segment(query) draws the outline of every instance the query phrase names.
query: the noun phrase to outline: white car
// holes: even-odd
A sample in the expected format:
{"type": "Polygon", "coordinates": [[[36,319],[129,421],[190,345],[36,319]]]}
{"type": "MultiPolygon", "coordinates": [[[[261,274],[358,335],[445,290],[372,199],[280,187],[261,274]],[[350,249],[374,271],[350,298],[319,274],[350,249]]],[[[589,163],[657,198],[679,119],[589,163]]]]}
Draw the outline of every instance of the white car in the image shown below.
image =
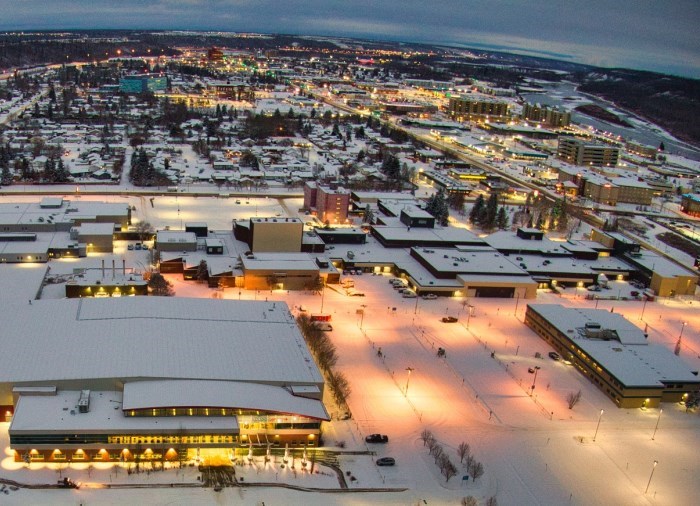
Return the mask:
{"type": "Polygon", "coordinates": [[[425,300],[434,300],[438,298],[436,294],[432,294],[432,293],[430,294],[426,294],[421,297],[425,300]]]}

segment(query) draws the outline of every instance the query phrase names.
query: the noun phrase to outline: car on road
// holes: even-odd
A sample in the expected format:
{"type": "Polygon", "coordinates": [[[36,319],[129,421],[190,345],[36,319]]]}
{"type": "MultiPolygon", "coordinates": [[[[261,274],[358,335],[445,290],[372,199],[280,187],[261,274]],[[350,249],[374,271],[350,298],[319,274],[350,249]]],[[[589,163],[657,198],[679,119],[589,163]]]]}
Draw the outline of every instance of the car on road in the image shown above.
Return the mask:
{"type": "Polygon", "coordinates": [[[458,322],[458,318],[451,316],[447,316],[445,317],[444,317],[440,320],[444,323],[454,323],[458,322]]]}
{"type": "Polygon", "coordinates": [[[383,457],[376,460],[376,465],[381,466],[394,466],[395,464],[395,459],[392,457],[383,457]]]}
{"type": "Polygon", "coordinates": [[[559,354],[555,352],[549,352],[548,355],[550,358],[556,361],[559,361],[561,358],[559,354]]]}
{"type": "Polygon", "coordinates": [[[376,433],[377,434],[371,434],[367,436],[366,435],[365,441],[369,443],[387,443],[388,441],[388,437],[389,436],[376,433]]]}

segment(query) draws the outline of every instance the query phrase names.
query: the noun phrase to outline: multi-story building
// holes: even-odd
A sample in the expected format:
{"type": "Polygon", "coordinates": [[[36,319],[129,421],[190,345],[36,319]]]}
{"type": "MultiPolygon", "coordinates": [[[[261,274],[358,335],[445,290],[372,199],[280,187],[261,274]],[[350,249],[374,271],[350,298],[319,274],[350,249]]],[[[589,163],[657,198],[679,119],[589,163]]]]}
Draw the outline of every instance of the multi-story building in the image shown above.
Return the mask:
{"type": "Polygon", "coordinates": [[[502,120],[508,118],[509,107],[508,103],[493,100],[481,99],[477,99],[466,96],[450,97],[448,107],[448,111],[451,117],[458,121],[465,121],[489,119],[497,119],[502,120]]]}
{"type": "Polygon", "coordinates": [[[123,93],[133,93],[137,94],[146,92],[165,91],[168,85],[168,81],[166,76],[153,74],[143,74],[139,75],[128,75],[121,78],[119,85],[119,91],[123,93]]]}
{"type": "Polygon", "coordinates": [[[591,170],[567,167],[560,167],[559,172],[559,182],[563,183],[571,181],[578,186],[577,194],[602,204],[614,206],[618,203],[628,203],[642,205],[650,205],[657,190],[638,177],[623,176],[613,177],[605,176],[591,170]]]}
{"type": "Polygon", "coordinates": [[[571,113],[557,108],[552,108],[538,104],[524,103],[522,111],[521,118],[526,121],[552,127],[565,127],[569,125],[571,121],[571,113]]]}
{"type": "Polygon", "coordinates": [[[681,207],[681,211],[691,216],[700,217],[700,196],[693,194],[685,194],[682,196],[681,207]]]}
{"type": "Polygon", "coordinates": [[[319,220],[332,224],[345,223],[348,217],[348,211],[350,203],[350,192],[342,188],[334,188],[318,185],[314,182],[307,182],[304,188],[304,208],[315,211],[319,220]]]}
{"type": "Polygon", "coordinates": [[[618,147],[601,144],[595,144],[579,139],[567,137],[559,137],[557,156],[561,159],[572,164],[588,166],[616,166],[618,162],[620,150],[618,147]]]}
{"type": "Polygon", "coordinates": [[[649,342],[645,333],[621,315],[605,310],[578,308],[568,308],[554,304],[529,304],[527,308],[525,323],[553,348],[563,359],[569,361],[620,408],[639,408],[658,407],[661,402],[679,402],[687,399],[688,395],[700,388],[700,381],[683,362],[662,345],[649,342]]]}

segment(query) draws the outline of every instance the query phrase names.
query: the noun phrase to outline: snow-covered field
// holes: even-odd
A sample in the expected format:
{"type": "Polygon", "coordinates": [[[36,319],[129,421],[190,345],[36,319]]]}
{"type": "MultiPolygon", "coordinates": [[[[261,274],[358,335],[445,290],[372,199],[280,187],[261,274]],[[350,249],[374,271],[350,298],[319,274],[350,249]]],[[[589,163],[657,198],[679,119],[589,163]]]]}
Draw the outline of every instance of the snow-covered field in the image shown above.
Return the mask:
{"type": "MultiPolygon", "coordinates": [[[[113,466],[97,464],[90,470],[77,463],[60,473],[87,484],[79,490],[19,490],[0,495],[0,504],[242,504],[259,505],[316,504],[458,505],[463,497],[473,495],[482,502],[495,495],[500,505],[692,505],[700,492],[698,448],[700,441],[699,413],[685,413],[683,406],[667,404],[660,410],[619,410],[574,368],[547,358],[548,346],[522,323],[526,302],[507,299],[471,299],[475,311],[468,317],[461,298],[403,299],[388,283],[390,275],[353,276],[356,286],[366,297],[349,297],[329,286],[322,297],[306,292],[225,290],[221,293],[171,275],[177,297],[212,297],[284,300],[294,312],[302,305],[312,312],[330,312],[334,329],[330,334],[338,349],[340,370],[349,378],[352,390],[349,403],[353,419],[339,422],[337,408],[328,407],[335,419],[324,428],[325,445],[334,446],[343,441],[346,450],[372,450],[376,455],[345,455],[340,458],[341,468],[356,478],[349,487],[407,489],[388,492],[303,492],[284,488],[247,486],[215,492],[211,489],[169,487],[169,483],[198,484],[196,468],[135,475],[116,474],[113,466]],[[431,431],[457,466],[458,474],[446,483],[419,437],[424,428],[431,431]],[[476,459],[484,464],[485,474],[475,482],[461,479],[467,473],[455,451],[460,442],[468,442],[476,459]],[[364,435],[377,432],[389,435],[389,444],[365,444],[364,435]],[[582,401],[570,411],[566,405],[566,394],[581,389],[582,401]],[[396,467],[377,467],[373,460],[383,456],[396,457],[396,467]],[[119,484],[160,486],[156,488],[92,488],[119,484]],[[446,315],[459,317],[459,323],[447,324],[439,320],[446,315]],[[444,359],[436,356],[438,346],[447,350],[444,359]],[[540,366],[536,380],[527,368],[540,366]]],[[[295,214],[301,201],[281,205],[276,199],[220,199],[157,197],[152,208],[147,198],[123,200],[137,207],[136,216],[158,227],[192,221],[206,221],[212,229],[230,230],[230,218],[258,215],[295,214]]],[[[700,369],[700,316],[694,301],[647,302],[598,300],[598,308],[622,313],[641,327],[648,325],[649,339],[673,349],[683,327],[681,357],[693,371],[700,369]]],[[[338,488],[337,478],[326,468],[314,475],[262,462],[236,470],[249,484],[257,482],[316,488],[338,488]]],[[[29,483],[54,483],[60,474],[48,464],[17,465],[10,457],[6,423],[0,426],[0,478],[29,483]]],[[[585,300],[585,290],[567,289],[561,297],[541,291],[537,301],[592,308],[597,302],[585,300]]],[[[3,293],[12,293],[23,279],[20,266],[5,266],[0,281],[3,293]]],[[[44,291],[44,297],[62,297],[54,285],[44,291]]],[[[49,265],[58,270],[79,265],[55,263],[49,265]]],[[[140,255],[144,252],[119,250],[115,255],[140,255]]],[[[100,262],[89,257],[81,262],[100,262]]]]}

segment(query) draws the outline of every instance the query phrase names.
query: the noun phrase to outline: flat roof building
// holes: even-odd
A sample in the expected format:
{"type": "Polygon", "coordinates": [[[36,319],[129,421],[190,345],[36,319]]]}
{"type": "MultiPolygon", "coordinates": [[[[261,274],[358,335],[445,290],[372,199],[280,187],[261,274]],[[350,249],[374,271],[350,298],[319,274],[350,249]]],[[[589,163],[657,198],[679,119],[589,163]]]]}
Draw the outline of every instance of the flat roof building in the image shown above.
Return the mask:
{"type": "Polygon", "coordinates": [[[608,145],[591,143],[583,140],[569,137],[559,137],[557,155],[561,159],[575,165],[594,166],[616,166],[618,162],[620,152],[620,148],[608,145]]]}
{"type": "Polygon", "coordinates": [[[620,408],[658,407],[661,402],[680,402],[700,387],[700,379],[683,362],[664,346],[648,342],[646,334],[619,314],[597,309],[569,308],[554,304],[528,304],[524,322],[565,359],[569,361],[620,408]]]}
{"type": "Polygon", "coordinates": [[[0,371],[0,409],[11,412],[10,443],[16,460],[43,461],[151,459],[150,453],[169,461],[202,448],[227,456],[238,446],[278,444],[301,446],[317,444],[321,422],[330,419],[322,403],[324,381],[285,302],[236,301],[157,297],[124,297],[117,299],[81,299],[39,300],[29,304],[11,300],[0,300],[3,310],[14,315],[0,334],[0,345],[6,357],[12,357],[0,371]],[[83,412],[80,398],[87,399],[83,412]]]}

